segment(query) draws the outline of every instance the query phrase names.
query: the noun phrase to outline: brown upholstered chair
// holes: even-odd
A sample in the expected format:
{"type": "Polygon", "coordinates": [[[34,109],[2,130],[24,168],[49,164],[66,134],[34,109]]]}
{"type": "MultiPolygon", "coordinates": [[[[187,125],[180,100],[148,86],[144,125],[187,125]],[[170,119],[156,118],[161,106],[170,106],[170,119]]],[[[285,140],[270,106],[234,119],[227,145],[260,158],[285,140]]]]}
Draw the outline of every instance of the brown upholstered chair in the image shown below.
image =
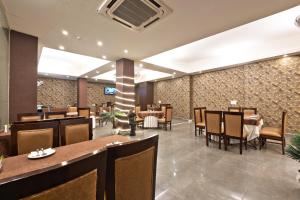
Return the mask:
{"type": "Polygon", "coordinates": [[[241,112],[241,107],[228,107],[228,111],[231,112],[241,112]]]}
{"type": "Polygon", "coordinates": [[[206,107],[197,107],[199,108],[194,108],[194,113],[195,129],[195,137],[197,134],[197,127],[199,131],[199,135],[203,133],[202,132],[205,128],[205,118],[204,114],[206,109],[206,107]]]}
{"type": "Polygon", "coordinates": [[[23,122],[38,121],[43,119],[43,113],[41,112],[37,112],[39,113],[18,113],[17,116],[17,120],[23,122]]]}
{"type": "Polygon", "coordinates": [[[284,156],[285,152],[285,143],[286,145],[285,138],[285,131],[287,120],[287,113],[285,110],[282,114],[282,122],[281,127],[278,128],[274,127],[265,127],[261,129],[259,138],[260,146],[260,150],[263,145],[264,142],[264,145],[267,141],[267,139],[281,141],[282,149],[282,153],[284,156]]]}
{"type": "Polygon", "coordinates": [[[78,116],[81,116],[86,118],[90,118],[90,108],[88,107],[84,107],[86,108],[77,108],[78,116]]]}
{"type": "Polygon", "coordinates": [[[135,110],[134,111],[136,115],[136,125],[138,126],[142,126],[143,128],[144,123],[144,119],[139,117],[138,114],[141,110],[141,106],[137,105],[139,106],[135,106],[135,110]]]}
{"type": "Polygon", "coordinates": [[[79,119],[75,119],[61,120],[60,123],[59,128],[61,140],[61,145],[67,145],[85,141],[90,140],[92,140],[93,135],[92,128],[92,119],[81,118],[79,119]]]}
{"type": "Polygon", "coordinates": [[[207,111],[206,109],[205,114],[205,118],[206,136],[206,145],[209,146],[209,141],[212,135],[219,137],[219,149],[221,149],[221,141],[223,138],[222,118],[222,111],[207,111]]]}
{"type": "Polygon", "coordinates": [[[167,117],[166,116],[166,109],[167,107],[171,107],[171,105],[169,104],[160,104],[160,111],[162,111],[164,113],[163,118],[167,117]]]}
{"type": "Polygon", "coordinates": [[[170,131],[172,128],[172,116],[173,108],[171,107],[166,107],[166,111],[165,116],[166,117],[158,119],[158,126],[163,125],[165,129],[166,131],[167,129],[168,124],[170,127],[170,131]]]}
{"type": "Polygon", "coordinates": [[[46,200],[44,199],[52,200],[56,199],[63,200],[73,200],[77,199],[92,200],[104,200],[105,177],[106,173],[107,152],[106,150],[102,151],[94,152],[69,161],[65,163],[62,163],[27,174],[22,175],[17,178],[12,178],[1,183],[0,184],[0,192],[2,200],[17,200],[21,199],[26,200],[46,200]]]}
{"type": "Polygon", "coordinates": [[[69,108],[68,106],[68,111],[66,112],[77,112],[77,107],[71,106],[69,108]]]}
{"type": "Polygon", "coordinates": [[[238,139],[240,142],[240,154],[242,154],[242,146],[244,141],[246,151],[247,149],[247,136],[244,134],[243,129],[244,114],[241,112],[223,112],[224,118],[224,137],[225,151],[227,151],[227,146],[231,138],[234,139],[238,139]]]}
{"type": "Polygon", "coordinates": [[[158,134],[149,138],[135,142],[127,144],[108,147],[107,162],[106,187],[106,200],[155,200],[155,190],[157,158],[158,134]]]}
{"type": "Polygon", "coordinates": [[[66,117],[66,112],[64,111],[60,111],[62,112],[46,112],[45,115],[46,119],[61,119],[66,117]]]}
{"type": "Polygon", "coordinates": [[[59,142],[58,121],[54,121],[48,122],[38,121],[40,122],[35,122],[29,123],[31,122],[17,123],[12,125],[11,130],[11,145],[12,155],[16,155],[29,153],[34,150],[42,148],[47,149],[45,148],[55,147],[59,146],[59,142]]]}
{"type": "Polygon", "coordinates": [[[242,111],[244,114],[244,116],[249,116],[258,114],[257,113],[257,108],[249,107],[242,107],[242,111]]]}

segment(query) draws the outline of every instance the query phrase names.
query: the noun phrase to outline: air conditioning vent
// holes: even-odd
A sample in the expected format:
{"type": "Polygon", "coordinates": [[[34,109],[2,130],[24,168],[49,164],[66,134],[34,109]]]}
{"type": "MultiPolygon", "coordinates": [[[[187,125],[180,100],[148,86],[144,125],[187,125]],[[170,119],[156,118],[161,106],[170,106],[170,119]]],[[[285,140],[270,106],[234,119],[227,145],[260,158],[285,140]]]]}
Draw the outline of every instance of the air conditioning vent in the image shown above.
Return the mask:
{"type": "Polygon", "coordinates": [[[117,22],[126,27],[137,31],[141,31],[153,24],[159,21],[171,13],[171,9],[159,0],[103,0],[100,6],[97,11],[98,13],[103,15],[117,22]]]}

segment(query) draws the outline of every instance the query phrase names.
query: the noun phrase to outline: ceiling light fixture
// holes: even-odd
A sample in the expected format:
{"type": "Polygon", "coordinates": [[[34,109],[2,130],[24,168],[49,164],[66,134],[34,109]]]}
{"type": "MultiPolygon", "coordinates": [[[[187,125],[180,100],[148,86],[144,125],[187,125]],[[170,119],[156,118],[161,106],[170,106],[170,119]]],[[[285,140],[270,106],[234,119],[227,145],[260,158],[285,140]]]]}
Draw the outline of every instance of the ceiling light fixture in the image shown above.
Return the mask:
{"type": "Polygon", "coordinates": [[[76,38],[77,40],[81,40],[81,37],[77,35],[76,38]]]}
{"type": "Polygon", "coordinates": [[[125,48],[124,53],[127,54],[128,52],[127,48],[126,50],[125,48]]]}
{"type": "Polygon", "coordinates": [[[64,30],[62,30],[62,34],[66,36],[69,34],[68,31],[64,30]]]}
{"type": "Polygon", "coordinates": [[[141,63],[140,62],[139,67],[143,67],[143,64],[141,63]]]}
{"type": "Polygon", "coordinates": [[[103,59],[107,59],[107,56],[105,55],[102,56],[103,59]]]}
{"type": "Polygon", "coordinates": [[[115,65],[113,64],[110,66],[113,68],[115,68],[115,65]]]}
{"type": "Polygon", "coordinates": [[[97,74],[99,74],[99,71],[96,71],[97,74]]]}
{"type": "Polygon", "coordinates": [[[64,46],[60,45],[59,48],[61,50],[65,50],[64,46]]]}
{"type": "Polygon", "coordinates": [[[98,41],[97,44],[99,46],[103,46],[103,45],[102,41],[98,41]]]}
{"type": "Polygon", "coordinates": [[[85,77],[86,78],[88,78],[87,74],[85,77]]]}
{"type": "Polygon", "coordinates": [[[176,72],[173,72],[173,75],[176,75],[176,72]]]}

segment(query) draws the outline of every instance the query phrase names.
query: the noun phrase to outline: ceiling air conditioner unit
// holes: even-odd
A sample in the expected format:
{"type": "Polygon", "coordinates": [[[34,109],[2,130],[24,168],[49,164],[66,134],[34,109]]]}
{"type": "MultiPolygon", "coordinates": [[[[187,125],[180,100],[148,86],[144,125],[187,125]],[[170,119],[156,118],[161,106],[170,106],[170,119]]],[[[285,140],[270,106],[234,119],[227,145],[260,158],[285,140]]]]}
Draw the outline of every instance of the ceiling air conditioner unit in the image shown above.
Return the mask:
{"type": "Polygon", "coordinates": [[[160,0],[103,0],[101,4],[97,10],[97,13],[105,16],[132,30],[141,31],[145,29],[151,25],[159,21],[168,15],[173,11],[160,0]]]}

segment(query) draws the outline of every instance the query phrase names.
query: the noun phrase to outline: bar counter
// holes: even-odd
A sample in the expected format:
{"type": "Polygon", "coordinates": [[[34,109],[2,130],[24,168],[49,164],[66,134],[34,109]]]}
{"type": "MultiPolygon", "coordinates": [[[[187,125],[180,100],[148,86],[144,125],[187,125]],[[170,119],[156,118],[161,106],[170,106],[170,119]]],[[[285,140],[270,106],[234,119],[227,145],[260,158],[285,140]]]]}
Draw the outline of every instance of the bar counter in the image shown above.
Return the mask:
{"type": "Polygon", "coordinates": [[[92,140],[74,144],[55,148],[57,152],[53,155],[45,158],[35,160],[31,160],[27,158],[27,154],[6,158],[4,159],[3,163],[3,167],[0,173],[0,183],[6,182],[28,174],[34,173],[38,173],[38,171],[46,169],[51,167],[80,157],[93,152],[94,151],[104,149],[108,145],[114,142],[118,142],[127,143],[135,140],[126,136],[114,135],[112,136],[102,137],[92,140]]]}

